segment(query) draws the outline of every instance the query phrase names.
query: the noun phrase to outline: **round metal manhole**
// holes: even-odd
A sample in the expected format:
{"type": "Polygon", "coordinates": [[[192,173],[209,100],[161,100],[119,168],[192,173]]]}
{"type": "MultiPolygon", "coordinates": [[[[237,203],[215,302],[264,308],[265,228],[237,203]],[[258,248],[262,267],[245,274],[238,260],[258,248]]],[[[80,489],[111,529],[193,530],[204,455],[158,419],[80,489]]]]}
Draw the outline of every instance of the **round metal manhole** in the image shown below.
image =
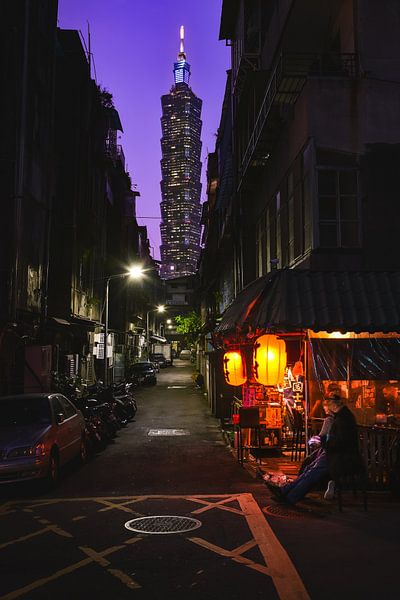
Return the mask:
{"type": "Polygon", "coordinates": [[[193,518],[187,517],[168,515],[160,515],[156,516],[142,517],[131,520],[125,523],[125,527],[131,531],[148,534],[172,534],[185,533],[197,529],[203,525],[199,520],[193,518]]]}
{"type": "Polygon", "coordinates": [[[268,505],[263,508],[263,512],[271,516],[280,518],[293,519],[301,519],[306,518],[311,516],[308,513],[299,511],[286,505],[277,504],[275,505],[268,505]]]}

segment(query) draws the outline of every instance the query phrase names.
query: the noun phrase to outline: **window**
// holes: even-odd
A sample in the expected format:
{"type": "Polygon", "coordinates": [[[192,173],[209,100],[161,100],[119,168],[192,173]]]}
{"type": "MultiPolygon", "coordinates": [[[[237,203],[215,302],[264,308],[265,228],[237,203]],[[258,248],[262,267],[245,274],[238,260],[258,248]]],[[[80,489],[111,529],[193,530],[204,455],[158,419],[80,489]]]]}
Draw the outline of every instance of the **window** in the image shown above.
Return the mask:
{"type": "Polygon", "coordinates": [[[58,399],[62,405],[67,418],[69,418],[77,414],[77,412],[75,408],[71,402],[67,399],[62,397],[58,397],[58,399]]]}
{"type": "Polygon", "coordinates": [[[59,397],[52,397],[51,402],[53,409],[55,417],[57,417],[57,415],[62,415],[65,420],[67,418],[65,410],[61,402],[59,397]]]}
{"type": "Polygon", "coordinates": [[[318,199],[319,221],[319,247],[333,248],[337,247],[348,248],[360,246],[359,231],[359,213],[357,193],[357,172],[353,170],[340,171],[324,169],[318,171],[318,199]]]}

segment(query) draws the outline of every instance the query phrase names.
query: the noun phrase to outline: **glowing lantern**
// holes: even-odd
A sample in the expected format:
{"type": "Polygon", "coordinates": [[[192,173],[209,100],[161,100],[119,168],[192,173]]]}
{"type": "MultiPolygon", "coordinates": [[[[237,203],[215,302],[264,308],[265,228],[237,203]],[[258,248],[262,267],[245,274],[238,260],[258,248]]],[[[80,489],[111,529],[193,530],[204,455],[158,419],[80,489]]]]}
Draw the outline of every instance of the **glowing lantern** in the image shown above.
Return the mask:
{"type": "Polygon", "coordinates": [[[275,386],[283,382],[287,360],[285,342],[270,334],[261,336],[257,339],[254,345],[253,361],[254,375],[257,382],[267,386],[275,386]]]}
{"type": "Polygon", "coordinates": [[[246,382],[247,376],[246,378],[245,365],[242,355],[239,351],[229,351],[224,354],[223,362],[224,368],[224,374],[226,382],[230,385],[237,386],[241,385],[246,382]]]}

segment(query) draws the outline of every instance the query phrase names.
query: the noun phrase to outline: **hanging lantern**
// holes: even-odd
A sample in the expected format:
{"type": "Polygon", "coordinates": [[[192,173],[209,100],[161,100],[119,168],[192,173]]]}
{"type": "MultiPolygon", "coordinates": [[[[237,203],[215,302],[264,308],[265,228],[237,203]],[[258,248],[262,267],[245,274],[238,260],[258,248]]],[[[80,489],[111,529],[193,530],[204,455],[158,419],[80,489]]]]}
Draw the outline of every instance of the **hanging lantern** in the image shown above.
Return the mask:
{"type": "Polygon", "coordinates": [[[242,355],[237,349],[236,351],[229,351],[224,354],[223,360],[224,374],[226,382],[230,385],[237,386],[241,385],[246,382],[245,364],[242,355]]]}
{"type": "Polygon", "coordinates": [[[257,339],[254,345],[253,362],[254,376],[257,382],[266,386],[276,386],[283,382],[284,378],[287,358],[285,342],[274,335],[267,334],[262,336],[257,339]]]}

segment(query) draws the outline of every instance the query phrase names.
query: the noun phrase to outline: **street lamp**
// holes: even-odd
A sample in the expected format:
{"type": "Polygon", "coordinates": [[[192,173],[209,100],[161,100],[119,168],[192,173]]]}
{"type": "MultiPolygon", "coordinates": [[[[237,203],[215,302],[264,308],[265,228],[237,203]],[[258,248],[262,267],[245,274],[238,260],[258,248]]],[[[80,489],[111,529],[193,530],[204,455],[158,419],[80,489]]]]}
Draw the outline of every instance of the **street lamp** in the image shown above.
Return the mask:
{"type": "Polygon", "coordinates": [[[161,313],[165,312],[165,307],[164,305],[160,305],[153,309],[147,311],[146,316],[146,338],[147,348],[147,358],[149,362],[150,356],[150,345],[149,324],[149,314],[152,312],[156,312],[161,313]]]}
{"type": "Polygon", "coordinates": [[[130,267],[128,271],[124,273],[110,276],[106,278],[105,297],[105,316],[104,339],[104,385],[107,386],[108,380],[108,365],[107,346],[109,323],[109,284],[112,279],[124,278],[128,277],[132,279],[140,279],[143,275],[144,271],[142,267],[137,265],[130,267]]]}

